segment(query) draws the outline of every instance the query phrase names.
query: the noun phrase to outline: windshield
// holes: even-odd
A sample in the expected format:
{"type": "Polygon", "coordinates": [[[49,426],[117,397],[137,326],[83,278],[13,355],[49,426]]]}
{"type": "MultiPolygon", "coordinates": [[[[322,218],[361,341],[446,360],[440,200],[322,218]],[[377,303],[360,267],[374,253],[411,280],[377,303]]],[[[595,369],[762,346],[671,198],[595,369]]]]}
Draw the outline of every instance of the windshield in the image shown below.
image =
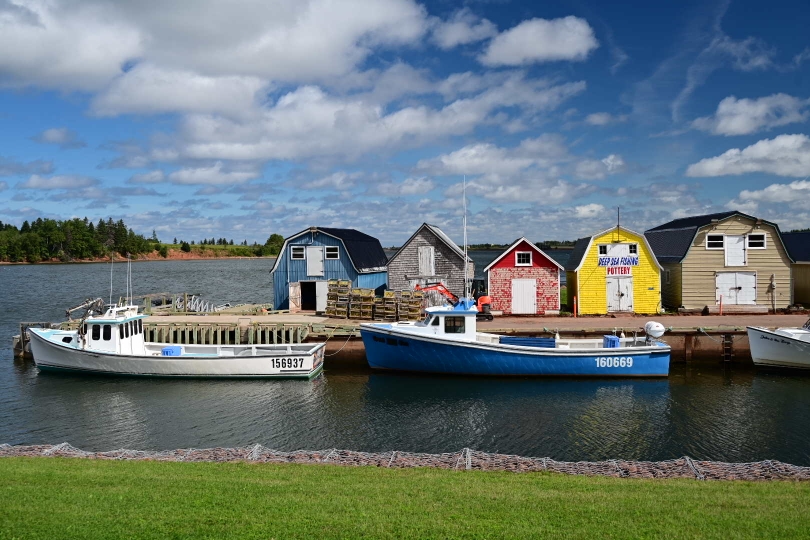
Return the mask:
{"type": "Polygon", "coordinates": [[[426,313],[425,319],[419,323],[421,325],[428,326],[433,316],[432,314],[428,313],[427,315],[426,313]]]}

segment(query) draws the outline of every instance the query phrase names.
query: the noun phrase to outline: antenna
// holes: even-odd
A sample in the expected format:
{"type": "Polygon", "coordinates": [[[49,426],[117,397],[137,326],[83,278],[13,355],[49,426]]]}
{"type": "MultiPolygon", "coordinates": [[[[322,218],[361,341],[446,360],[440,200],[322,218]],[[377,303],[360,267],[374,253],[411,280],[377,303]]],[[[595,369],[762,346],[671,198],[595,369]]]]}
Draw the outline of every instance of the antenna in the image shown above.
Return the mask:
{"type": "Polygon", "coordinates": [[[620,215],[620,208],[621,207],[617,206],[617,241],[621,241],[620,215]]]}
{"type": "Polygon", "coordinates": [[[109,305],[112,306],[112,302],[113,282],[113,271],[114,255],[114,251],[112,247],[113,246],[110,247],[111,251],[111,262],[110,271],[111,269],[110,278],[110,288],[109,305]]]}
{"type": "Polygon", "coordinates": [[[464,297],[469,299],[470,295],[469,291],[468,270],[467,239],[467,224],[466,201],[466,174],[463,177],[463,234],[464,256],[464,297]]]}

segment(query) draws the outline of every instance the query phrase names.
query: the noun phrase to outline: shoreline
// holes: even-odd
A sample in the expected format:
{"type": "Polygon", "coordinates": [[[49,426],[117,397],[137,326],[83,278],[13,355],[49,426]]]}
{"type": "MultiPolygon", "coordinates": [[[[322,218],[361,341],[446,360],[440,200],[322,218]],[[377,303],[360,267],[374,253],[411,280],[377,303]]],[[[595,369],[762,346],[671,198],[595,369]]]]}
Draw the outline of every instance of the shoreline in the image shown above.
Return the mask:
{"type": "MultiPolygon", "coordinates": [[[[237,256],[221,255],[199,254],[180,252],[180,254],[170,252],[168,257],[163,257],[158,254],[154,256],[157,252],[132,258],[130,262],[178,261],[176,260],[200,260],[223,259],[254,259],[258,260],[269,259],[276,259],[278,256],[237,256]]],[[[49,265],[95,264],[102,263],[110,263],[110,257],[102,257],[104,258],[86,259],[79,259],[67,261],[55,260],[44,260],[36,263],[26,262],[18,262],[0,261],[0,266],[26,266],[49,265]]],[[[127,262],[126,258],[118,255],[114,258],[114,262],[121,263],[127,262]]]]}

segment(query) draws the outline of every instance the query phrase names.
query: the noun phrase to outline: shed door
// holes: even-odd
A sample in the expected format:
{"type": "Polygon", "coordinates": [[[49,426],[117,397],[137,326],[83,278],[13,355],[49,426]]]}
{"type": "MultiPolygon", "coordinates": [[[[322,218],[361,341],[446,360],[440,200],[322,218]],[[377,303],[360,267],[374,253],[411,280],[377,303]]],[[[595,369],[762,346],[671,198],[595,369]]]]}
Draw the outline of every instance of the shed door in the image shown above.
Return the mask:
{"type": "Polygon", "coordinates": [[[746,266],[745,249],[745,236],[725,236],[725,244],[726,266],[746,266]]]}
{"type": "Polygon", "coordinates": [[[433,246],[418,246],[418,274],[421,276],[435,276],[435,252],[433,246]]]}
{"type": "Polygon", "coordinates": [[[328,292],[328,282],[322,280],[316,282],[316,312],[325,312],[326,308],[328,292]]]}
{"type": "Polygon", "coordinates": [[[536,291],[536,279],[512,279],[512,314],[537,314],[536,291]]]}
{"type": "Polygon", "coordinates": [[[307,246],[306,251],[306,256],[307,276],[324,276],[324,248],[321,246],[307,246]]]}
{"type": "Polygon", "coordinates": [[[723,303],[729,305],[756,305],[756,274],[752,272],[722,272],[717,274],[716,279],[716,301],[719,305],[721,294],[723,303]]]}
{"type": "Polygon", "coordinates": [[[289,310],[292,312],[297,312],[301,310],[301,286],[300,282],[294,282],[289,284],[289,310]]]}
{"type": "Polygon", "coordinates": [[[607,306],[608,312],[628,312],[633,310],[633,280],[632,276],[610,276],[606,278],[607,284],[607,306]]]}

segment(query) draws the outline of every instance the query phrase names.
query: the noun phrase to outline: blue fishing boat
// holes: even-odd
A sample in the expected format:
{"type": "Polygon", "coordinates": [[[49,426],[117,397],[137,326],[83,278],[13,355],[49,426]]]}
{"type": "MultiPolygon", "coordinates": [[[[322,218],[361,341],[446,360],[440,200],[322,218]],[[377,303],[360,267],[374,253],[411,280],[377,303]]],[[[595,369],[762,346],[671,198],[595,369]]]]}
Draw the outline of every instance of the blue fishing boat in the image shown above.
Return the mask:
{"type": "Polygon", "coordinates": [[[478,312],[470,299],[464,299],[456,305],[428,308],[425,319],[417,322],[361,323],[361,334],[370,367],[375,369],[448,374],[516,376],[658,377],[668,377],[670,354],[670,346],[658,340],[665,332],[661,323],[647,322],[644,334],[630,337],[605,336],[601,339],[572,339],[516,337],[480,332],[476,328],[476,316],[478,312]]]}

